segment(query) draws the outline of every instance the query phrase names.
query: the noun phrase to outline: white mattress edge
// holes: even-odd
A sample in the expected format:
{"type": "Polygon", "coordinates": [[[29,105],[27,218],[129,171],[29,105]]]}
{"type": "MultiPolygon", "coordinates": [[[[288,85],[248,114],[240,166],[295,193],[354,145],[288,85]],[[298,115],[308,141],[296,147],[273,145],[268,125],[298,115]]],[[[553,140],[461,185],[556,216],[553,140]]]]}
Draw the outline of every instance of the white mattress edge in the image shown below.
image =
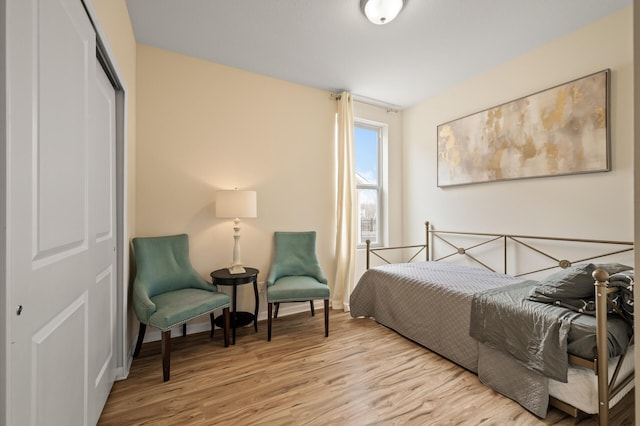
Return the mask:
{"type": "MultiPolygon", "coordinates": [[[[563,383],[549,379],[549,395],[574,407],[588,414],[596,414],[598,411],[598,398],[597,377],[591,369],[580,367],[570,365],[568,376],[568,383],[563,383]]],[[[619,382],[634,371],[634,348],[632,344],[628,349],[617,381],[619,382]]],[[[630,390],[634,388],[634,381],[631,381],[611,400],[610,407],[612,407],[624,397],[630,390]]],[[[608,364],[609,378],[613,375],[619,356],[613,359],[610,359],[608,364]]]]}

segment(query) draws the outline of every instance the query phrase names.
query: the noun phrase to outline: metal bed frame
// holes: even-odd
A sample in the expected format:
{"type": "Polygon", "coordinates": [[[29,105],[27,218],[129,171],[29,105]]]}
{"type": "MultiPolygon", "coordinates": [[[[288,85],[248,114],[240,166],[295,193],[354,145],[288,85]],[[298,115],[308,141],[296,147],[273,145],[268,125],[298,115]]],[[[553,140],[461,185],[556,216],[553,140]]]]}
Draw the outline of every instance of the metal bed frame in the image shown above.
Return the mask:
{"type": "MultiPolygon", "coordinates": [[[[425,260],[440,261],[458,255],[464,256],[482,267],[497,272],[470,252],[474,249],[498,241],[503,240],[504,274],[508,273],[508,244],[516,245],[536,253],[554,262],[552,266],[529,270],[513,275],[517,277],[558,268],[569,268],[572,264],[611,256],[634,250],[634,242],[590,239],[581,239],[508,234],[479,233],[458,231],[445,231],[432,229],[428,220],[426,226],[426,244],[389,247],[372,247],[370,240],[366,240],[366,269],[370,268],[372,254],[387,264],[393,263],[379,253],[389,250],[412,249],[412,255],[405,263],[413,262],[424,251],[425,260]],[[578,243],[590,243],[615,247],[596,255],[573,260],[559,259],[547,252],[533,246],[532,241],[552,241],[578,243]],[[451,241],[452,236],[482,237],[487,239],[473,245],[465,247],[458,246],[451,241]],[[452,251],[438,258],[433,258],[433,243],[435,239],[447,245],[452,251]]],[[[609,286],[607,271],[597,269],[593,274],[596,291],[596,329],[597,359],[586,359],[569,354],[569,363],[590,369],[596,374],[598,386],[598,417],[600,426],[609,425],[610,401],[625,387],[634,380],[634,373],[619,381],[618,376],[625,354],[621,355],[610,380],[608,376],[607,317],[608,305],[613,306],[610,296],[619,290],[609,286]]],[[[551,396],[549,404],[575,417],[581,413],[578,409],[551,396]]]]}

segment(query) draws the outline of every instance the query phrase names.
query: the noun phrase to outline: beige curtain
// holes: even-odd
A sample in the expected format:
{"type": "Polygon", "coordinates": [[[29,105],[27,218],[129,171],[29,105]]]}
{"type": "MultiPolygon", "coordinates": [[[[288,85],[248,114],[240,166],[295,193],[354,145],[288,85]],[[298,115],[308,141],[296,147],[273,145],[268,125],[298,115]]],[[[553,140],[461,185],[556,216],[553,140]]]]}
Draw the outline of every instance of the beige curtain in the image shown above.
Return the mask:
{"type": "Polygon", "coordinates": [[[342,92],[338,101],[337,124],[337,166],[336,245],[335,251],[337,264],[336,275],[333,281],[332,298],[332,308],[337,309],[343,309],[349,312],[349,298],[355,284],[356,224],[356,202],[354,154],[353,104],[352,95],[347,92],[342,92]]]}

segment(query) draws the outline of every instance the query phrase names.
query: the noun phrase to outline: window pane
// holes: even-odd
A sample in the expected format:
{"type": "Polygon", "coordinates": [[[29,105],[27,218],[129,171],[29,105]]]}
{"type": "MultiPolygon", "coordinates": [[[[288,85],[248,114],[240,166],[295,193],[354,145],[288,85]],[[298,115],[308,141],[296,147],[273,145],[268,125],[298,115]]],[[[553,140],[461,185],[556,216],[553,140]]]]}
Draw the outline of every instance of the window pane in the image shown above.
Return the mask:
{"type": "Polygon", "coordinates": [[[358,244],[365,244],[366,240],[370,240],[372,244],[378,244],[378,194],[377,190],[371,189],[358,189],[359,225],[359,233],[358,244]]]}
{"type": "Polygon", "coordinates": [[[356,179],[356,183],[364,183],[377,184],[378,180],[378,129],[374,129],[356,126],[354,130],[355,163],[356,179]]]}

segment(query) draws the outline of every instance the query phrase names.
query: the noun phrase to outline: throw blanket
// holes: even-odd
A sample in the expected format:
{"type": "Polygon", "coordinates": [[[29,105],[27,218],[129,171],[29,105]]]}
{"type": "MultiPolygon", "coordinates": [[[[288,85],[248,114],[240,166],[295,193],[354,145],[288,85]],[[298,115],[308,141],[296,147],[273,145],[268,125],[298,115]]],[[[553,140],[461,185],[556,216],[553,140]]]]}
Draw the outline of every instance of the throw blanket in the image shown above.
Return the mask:
{"type": "Polygon", "coordinates": [[[566,383],[568,367],[567,340],[571,322],[579,314],[568,309],[552,305],[538,303],[528,300],[528,296],[536,281],[526,281],[505,287],[474,294],[471,309],[470,335],[480,342],[510,355],[526,368],[549,378],[566,383]]]}

